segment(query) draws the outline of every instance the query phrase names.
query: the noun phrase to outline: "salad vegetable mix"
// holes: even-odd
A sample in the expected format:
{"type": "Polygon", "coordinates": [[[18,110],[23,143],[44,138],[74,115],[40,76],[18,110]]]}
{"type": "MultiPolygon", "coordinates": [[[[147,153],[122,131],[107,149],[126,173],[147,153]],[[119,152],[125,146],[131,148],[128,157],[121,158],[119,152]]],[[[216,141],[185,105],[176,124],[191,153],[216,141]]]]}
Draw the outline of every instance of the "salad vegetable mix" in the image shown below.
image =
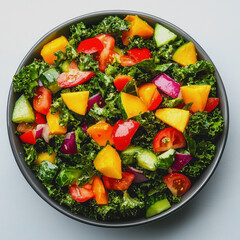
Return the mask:
{"type": "Polygon", "coordinates": [[[88,26],[81,22],[70,27],[70,36],[61,36],[44,45],[41,52],[42,59],[36,59],[29,65],[22,68],[13,78],[14,91],[20,95],[15,104],[11,120],[17,125],[16,133],[22,141],[26,156],[26,162],[46,188],[51,197],[75,213],[102,220],[111,220],[144,216],[148,218],[161,212],[181,201],[181,196],[185,194],[214,158],[217,138],[223,130],[224,122],[218,105],[219,99],[216,95],[216,81],[214,66],[206,60],[198,60],[194,44],[177,35],[160,24],[156,24],[155,29],[137,16],[128,15],[124,20],[114,15],[104,18],[98,25],[88,26]]]}

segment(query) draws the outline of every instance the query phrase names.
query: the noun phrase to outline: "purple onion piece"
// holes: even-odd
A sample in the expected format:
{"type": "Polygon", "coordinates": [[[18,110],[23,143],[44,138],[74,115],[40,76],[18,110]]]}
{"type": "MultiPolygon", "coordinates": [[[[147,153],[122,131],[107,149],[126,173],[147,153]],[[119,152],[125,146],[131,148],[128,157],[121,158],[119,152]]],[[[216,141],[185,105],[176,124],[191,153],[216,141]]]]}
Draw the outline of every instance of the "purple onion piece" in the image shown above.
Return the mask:
{"type": "Polygon", "coordinates": [[[62,142],[61,151],[63,154],[75,154],[77,153],[77,149],[76,142],[75,132],[70,132],[65,135],[65,139],[63,143],[62,142]]]}
{"type": "Polygon", "coordinates": [[[36,81],[38,82],[38,86],[41,87],[43,86],[43,82],[42,84],[41,80],[36,81]]]}
{"type": "Polygon", "coordinates": [[[48,144],[49,140],[50,133],[48,124],[44,124],[42,135],[43,138],[48,144]]]}
{"type": "Polygon", "coordinates": [[[36,131],[35,138],[37,139],[42,137],[43,127],[44,129],[45,124],[38,124],[36,127],[36,131]]]}
{"type": "Polygon", "coordinates": [[[88,126],[87,125],[86,123],[85,123],[81,125],[81,127],[83,131],[83,133],[86,133],[87,131],[88,126]]]}
{"type": "Polygon", "coordinates": [[[180,85],[171,78],[165,74],[163,73],[162,73],[156,77],[153,81],[154,84],[162,91],[168,95],[174,98],[177,98],[179,94],[180,90],[180,85]]]}
{"type": "Polygon", "coordinates": [[[189,154],[184,154],[176,152],[175,156],[175,160],[172,166],[171,167],[172,172],[177,172],[181,170],[192,158],[193,157],[189,154]]]}
{"type": "Polygon", "coordinates": [[[127,171],[128,172],[134,175],[135,175],[135,177],[133,181],[133,182],[138,183],[144,182],[148,181],[148,178],[144,175],[142,171],[139,170],[134,168],[127,165],[126,167],[127,171]]]}
{"type": "Polygon", "coordinates": [[[93,96],[90,98],[89,97],[88,104],[88,112],[92,107],[93,109],[94,104],[97,103],[97,105],[101,108],[103,108],[106,104],[101,94],[99,93],[97,93],[97,94],[93,96]]]}

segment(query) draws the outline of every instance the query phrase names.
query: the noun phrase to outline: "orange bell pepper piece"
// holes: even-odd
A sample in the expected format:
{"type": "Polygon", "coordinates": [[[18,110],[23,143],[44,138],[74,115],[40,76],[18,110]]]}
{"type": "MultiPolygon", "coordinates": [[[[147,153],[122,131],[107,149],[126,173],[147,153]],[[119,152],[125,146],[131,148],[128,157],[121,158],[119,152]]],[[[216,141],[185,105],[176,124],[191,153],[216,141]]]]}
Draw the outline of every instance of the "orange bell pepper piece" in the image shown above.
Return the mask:
{"type": "Polygon", "coordinates": [[[59,115],[59,113],[53,114],[50,113],[50,110],[46,116],[47,122],[49,126],[49,130],[51,134],[58,135],[65,134],[67,131],[67,126],[63,127],[59,125],[60,120],[59,115]]]}
{"type": "Polygon", "coordinates": [[[97,144],[101,146],[105,146],[107,143],[108,140],[110,144],[113,145],[112,130],[113,129],[111,125],[105,122],[103,122],[101,121],[94,125],[93,125],[87,129],[87,133],[90,135],[93,140],[97,142],[97,144]]]}
{"type": "Polygon", "coordinates": [[[141,19],[137,16],[130,15],[126,15],[128,16],[124,19],[131,23],[130,28],[129,26],[130,30],[128,31],[124,31],[122,35],[122,40],[124,45],[128,45],[129,43],[129,38],[134,37],[132,36],[137,35],[144,38],[149,38],[153,36],[154,30],[150,25],[141,19]]]}
{"type": "Polygon", "coordinates": [[[133,79],[133,77],[125,75],[117,75],[114,80],[113,82],[118,91],[121,92],[127,83],[133,79]]]}
{"type": "Polygon", "coordinates": [[[94,195],[94,197],[98,205],[103,205],[108,204],[108,193],[105,188],[102,181],[99,177],[95,176],[94,180],[93,181],[92,188],[94,195]]]}

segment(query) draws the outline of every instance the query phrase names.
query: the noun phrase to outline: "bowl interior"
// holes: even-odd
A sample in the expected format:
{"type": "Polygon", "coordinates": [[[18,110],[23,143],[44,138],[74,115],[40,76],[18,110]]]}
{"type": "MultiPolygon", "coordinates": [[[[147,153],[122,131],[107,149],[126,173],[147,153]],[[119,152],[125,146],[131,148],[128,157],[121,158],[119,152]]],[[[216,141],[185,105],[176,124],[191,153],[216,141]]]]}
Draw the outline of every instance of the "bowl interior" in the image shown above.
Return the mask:
{"type": "MultiPolygon", "coordinates": [[[[111,227],[122,227],[138,225],[160,219],[167,216],[183,206],[199,192],[209,179],[213,173],[219,162],[224,149],[227,138],[228,130],[229,118],[227,96],[221,79],[216,69],[217,87],[217,93],[220,100],[220,106],[225,122],[224,132],[218,139],[215,158],[209,167],[204,172],[187,193],[183,196],[182,201],[178,204],[173,205],[170,209],[149,219],[141,218],[131,220],[115,221],[108,222],[90,219],[83,216],[73,214],[72,212],[49,197],[47,191],[28,167],[24,160],[25,154],[21,142],[18,137],[14,134],[16,127],[11,121],[12,113],[15,102],[20,95],[13,93],[13,86],[11,86],[9,94],[7,110],[7,120],[10,143],[17,163],[22,173],[31,186],[39,195],[41,197],[52,206],[64,214],[76,220],[86,223],[98,226],[111,227]]],[[[211,60],[199,44],[186,33],[172,24],[160,18],[145,13],[130,11],[103,11],[89,14],[74,18],[56,27],[41,38],[31,49],[26,55],[19,66],[16,73],[24,66],[31,63],[34,58],[39,58],[41,49],[42,49],[43,45],[57,37],[62,35],[69,36],[69,27],[73,24],[83,21],[87,26],[91,26],[93,24],[98,24],[105,16],[116,15],[122,18],[129,14],[137,15],[154,27],[155,23],[159,23],[165,26],[178,35],[182,35],[185,39],[194,43],[196,47],[198,55],[198,59],[205,59],[211,61],[211,60]]]]}

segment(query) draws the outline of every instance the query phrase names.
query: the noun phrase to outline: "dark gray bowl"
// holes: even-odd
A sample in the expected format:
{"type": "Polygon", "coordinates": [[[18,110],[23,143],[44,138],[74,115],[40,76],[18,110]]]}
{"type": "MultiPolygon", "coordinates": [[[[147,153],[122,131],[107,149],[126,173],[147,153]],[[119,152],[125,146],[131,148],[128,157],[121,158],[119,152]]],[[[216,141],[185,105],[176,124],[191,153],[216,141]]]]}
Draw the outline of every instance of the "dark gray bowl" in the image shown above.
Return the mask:
{"type": "MultiPolygon", "coordinates": [[[[28,167],[24,160],[25,155],[20,139],[13,133],[16,129],[15,125],[11,123],[11,119],[14,103],[20,95],[13,93],[13,86],[11,86],[9,93],[7,109],[7,117],[8,131],[11,147],[17,163],[22,173],[27,181],[38,194],[38,195],[53,207],[62,213],[78,221],[98,226],[107,227],[121,227],[134,226],[155,221],[164,218],[182,207],[192,199],[204,186],[210,178],[217,166],[219,162],[224,149],[227,138],[229,125],[229,111],[227,98],[223,83],[216,69],[217,87],[217,92],[220,99],[220,106],[225,122],[224,133],[218,138],[216,154],[214,160],[201,176],[193,185],[189,191],[183,196],[182,201],[178,204],[173,205],[170,209],[160,214],[147,219],[144,218],[144,217],[132,220],[124,220],[107,222],[103,221],[98,221],[84,217],[84,216],[72,214],[72,212],[49,197],[46,190],[28,167]]],[[[124,17],[128,14],[137,15],[148,22],[153,26],[157,23],[159,23],[165,26],[177,34],[181,35],[186,39],[193,42],[196,47],[199,59],[205,59],[211,61],[209,57],[199,44],[186,33],[174,25],[160,18],[145,13],[123,10],[125,11],[104,11],[92,13],[77,17],[62,24],[50,31],[37,42],[26,55],[17,69],[16,74],[24,66],[31,63],[34,58],[40,58],[40,52],[44,44],[61,35],[69,35],[69,26],[82,21],[88,25],[96,24],[106,16],[115,15],[120,17],[124,17]]]]}

